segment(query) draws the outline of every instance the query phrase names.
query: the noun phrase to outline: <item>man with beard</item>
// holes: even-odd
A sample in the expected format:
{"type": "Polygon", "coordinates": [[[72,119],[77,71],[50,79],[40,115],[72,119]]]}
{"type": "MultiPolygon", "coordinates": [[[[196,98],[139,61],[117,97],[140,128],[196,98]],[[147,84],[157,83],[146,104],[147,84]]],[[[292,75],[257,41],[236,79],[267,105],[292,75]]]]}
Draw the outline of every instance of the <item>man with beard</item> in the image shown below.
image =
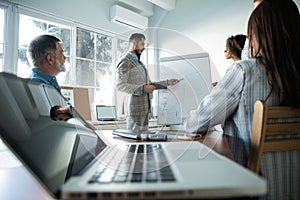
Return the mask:
{"type": "Polygon", "coordinates": [[[27,52],[28,57],[33,67],[32,72],[29,78],[32,80],[37,80],[42,82],[54,86],[60,93],[61,89],[57,82],[56,77],[60,72],[65,72],[66,70],[64,63],[66,59],[59,39],[53,36],[49,35],[40,35],[32,40],[28,47],[27,52]]]}
{"type": "Polygon", "coordinates": [[[129,51],[127,55],[120,62],[117,67],[117,81],[116,85],[118,90],[129,94],[128,104],[127,125],[127,129],[129,129],[137,131],[141,130],[143,131],[148,130],[149,119],[149,115],[151,110],[151,100],[153,91],[157,89],[166,89],[168,85],[175,85],[180,81],[177,79],[171,79],[163,81],[157,82],[151,82],[149,75],[145,66],[140,60],[140,57],[145,48],[145,36],[140,33],[135,33],[130,36],[129,41],[129,51]]]}

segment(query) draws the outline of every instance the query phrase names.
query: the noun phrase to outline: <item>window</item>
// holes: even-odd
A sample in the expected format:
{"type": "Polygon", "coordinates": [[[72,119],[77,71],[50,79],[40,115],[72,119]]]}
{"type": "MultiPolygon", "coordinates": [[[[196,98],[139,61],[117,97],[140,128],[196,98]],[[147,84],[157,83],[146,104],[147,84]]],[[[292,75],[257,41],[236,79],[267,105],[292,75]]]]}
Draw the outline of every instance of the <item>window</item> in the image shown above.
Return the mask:
{"type": "Polygon", "coordinates": [[[0,9],[0,72],[3,71],[3,60],[4,44],[4,30],[5,14],[5,10],[1,8],[0,9]]]}
{"type": "Polygon", "coordinates": [[[54,35],[62,41],[62,45],[64,49],[64,52],[67,58],[65,63],[66,67],[66,72],[58,74],[57,78],[60,85],[70,85],[70,57],[71,27],[67,27],[60,24],[56,24],[43,20],[24,15],[20,15],[19,30],[19,36],[18,59],[18,68],[17,75],[25,78],[29,77],[31,71],[31,67],[27,58],[26,53],[27,48],[31,40],[39,35],[44,34],[54,35]]]}
{"type": "Polygon", "coordinates": [[[129,43],[127,38],[127,40],[117,39],[117,56],[118,60],[123,57],[125,57],[125,53],[126,54],[128,50],[128,47],[129,43]]]}
{"type": "Polygon", "coordinates": [[[48,34],[53,35],[61,39],[65,54],[67,58],[65,63],[66,67],[66,72],[60,73],[57,77],[58,82],[60,85],[64,85],[84,87],[89,89],[89,96],[92,113],[92,116],[95,117],[95,109],[96,105],[115,105],[115,68],[118,61],[124,56],[128,49],[128,41],[118,38],[93,30],[91,30],[73,25],[66,26],[63,22],[60,25],[59,20],[55,20],[55,23],[49,20],[40,19],[35,13],[35,17],[29,16],[27,12],[26,14],[20,14],[19,27],[18,65],[17,74],[18,76],[26,78],[31,74],[31,67],[26,54],[27,48],[31,40],[37,36],[43,34],[48,34]],[[74,35],[75,39],[71,39],[74,35]]]}
{"type": "Polygon", "coordinates": [[[112,63],[112,38],[105,35],[89,31],[81,28],[77,28],[76,53],[76,74],[75,78],[76,78],[75,84],[78,85],[87,86],[94,87],[92,86],[100,87],[100,83],[102,75],[106,76],[112,63]]]}
{"type": "Polygon", "coordinates": [[[75,85],[85,86],[90,88],[89,92],[90,96],[91,103],[92,109],[98,104],[112,105],[114,101],[113,102],[114,80],[114,72],[113,53],[113,38],[104,34],[98,33],[85,29],[81,28],[77,28],[76,35],[77,35],[76,44],[76,68],[75,85]]]}

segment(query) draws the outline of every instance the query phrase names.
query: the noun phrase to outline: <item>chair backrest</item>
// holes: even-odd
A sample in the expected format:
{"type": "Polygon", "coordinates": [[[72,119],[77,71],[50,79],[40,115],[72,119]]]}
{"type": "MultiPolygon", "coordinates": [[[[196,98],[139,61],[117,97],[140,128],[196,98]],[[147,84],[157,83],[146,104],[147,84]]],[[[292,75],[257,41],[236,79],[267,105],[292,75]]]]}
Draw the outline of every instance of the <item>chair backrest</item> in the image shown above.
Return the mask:
{"type": "Polygon", "coordinates": [[[15,95],[18,91],[20,94],[26,94],[26,90],[24,89],[24,85],[22,84],[22,80],[18,78],[14,75],[3,72],[1,72],[0,75],[0,126],[5,132],[10,133],[9,136],[17,141],[23,141],[28,140],[31,136],[31,131],[26,119],[25,112],[30,112],[32,111],[26,108],[22,108],[21,101],[24,100],[25,104],[24,106],[28,106],[26,104],[32,103],[30,100],[25,98],[24,96],[20,97],[20,96],[16,97],[15,95]],[[15,82],[9,81],[11,80],[15,80],[15,82]],[[13,91],[15,88],[17,91],[13,91]]]}
{"type": "Polygon", "coordinates": [[[252,170],[253,172],[258,173],[260,169],[260,165],[262,154],[268,152],[290,151],[295,150],[300,150],[300,138],[290,137],[290,135],[300,135],[300,108],[298,109],[290,107],[282,106],[268,106],[262,101],[256,101],[254,107],[254,112],[252,128],[252,137],[250,151],[250,155],[248,161],[248,169],[252,170]],[[266,141],[266,136],[268,138],[266,141]]]}

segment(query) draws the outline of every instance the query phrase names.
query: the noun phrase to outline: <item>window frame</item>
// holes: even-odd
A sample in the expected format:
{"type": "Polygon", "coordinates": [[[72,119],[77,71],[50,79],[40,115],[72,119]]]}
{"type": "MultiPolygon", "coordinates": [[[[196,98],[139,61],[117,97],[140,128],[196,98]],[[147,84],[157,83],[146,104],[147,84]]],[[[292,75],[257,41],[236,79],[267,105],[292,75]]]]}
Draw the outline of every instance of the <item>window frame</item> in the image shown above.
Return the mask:
{"type": "MultiPolygon", "coordinates": [[[[19,20],[20,14],[35,18],[42,21],[46,21],[47,23],[56,24],[60,26],[65,26],[70,27],[70,60],[70,77],[69,84],[64,86],[69,86],[87,88],[89,89],[90,99],[90,104],[92,115],[92,120],[96,119],[95,116],[95,108],[98,103],[95,98],[96,91],[102,88],[101,87],[97,87],[95,78],[94,81],[93,86],[76,85],[74,78],[76,75],[76,50],[77,46],[76,42],[77,34],[77,29],[83,29],[94,33],[101,34],[106,36],[111,37],[112,43],[112,62],[103,62],[105,61],[96,62],[94,63],[108,64],[115,69],[118,61],[117,54],[117,43],[118,39],[123,40],[129,40],[124,36],[103,30],[90,26],[79,23],[72,22],[68,20],[46,13],[42,13],[39,11],[29,8],[18,5],[12,5],[15,7],[14,16],[15,32],[16,30],[15,38],[19,38],[19,20]]],[[[112,96],[111,105],[117,105],[116,89],[115,84],[116,74],[112,72],[112,84],[111,88],[112,96]]],[[[18,53],[19,41],[14,46],[15,58],[12,60],[16,63],[11,66],[17,66],[13,69],[10,68],[11,72],[17,74],[17,69],[18,53]]],[[[96,70],[96,67],[93,68],[96,70]]]]}
{"type": "Polygon", "coordinates": [[[0,4],[0,9],[4,10],[3,11],[3,35],[2,42],[3,40],[2,49],[3,47],[2,51],[3,53],[2,58],[2,62],[0,68],[0,72],[4,71],[4,65],[5,67],[4,62],[5,55],[6,39],[5,41],[6,33],[6,27],[7,11],[8,7],[7,5],[2,3],[1,1],[0,4]]]}

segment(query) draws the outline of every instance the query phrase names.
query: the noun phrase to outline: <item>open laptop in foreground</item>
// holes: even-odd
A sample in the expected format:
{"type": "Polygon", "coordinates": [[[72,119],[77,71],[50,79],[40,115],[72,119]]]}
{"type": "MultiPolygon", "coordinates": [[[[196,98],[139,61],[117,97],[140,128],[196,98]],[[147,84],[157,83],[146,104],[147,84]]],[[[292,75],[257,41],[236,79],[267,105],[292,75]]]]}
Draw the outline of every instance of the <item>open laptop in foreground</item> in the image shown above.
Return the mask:
{"type": "Polygon", "coordinates": [[[107,144],[103,137],[102,131],[96,132],[88,128],[82,119],[71,119],[67,121],[54,121],[49,118],[49,109],[55,105],[67,105],[63,97],[51,86],[19,78],[10,74],[0,73],[0,119],[0,135],[2,139],[28,170],[49,193],[55,199],[152,199],[156,198],[160,199],[211,198],[228,198],[248,196],[258,196],[266,193],[266,181],[232,161],[216,153],[198,142],[180,142],[130,143],[122,145],[115,145],[107,144]]]}

